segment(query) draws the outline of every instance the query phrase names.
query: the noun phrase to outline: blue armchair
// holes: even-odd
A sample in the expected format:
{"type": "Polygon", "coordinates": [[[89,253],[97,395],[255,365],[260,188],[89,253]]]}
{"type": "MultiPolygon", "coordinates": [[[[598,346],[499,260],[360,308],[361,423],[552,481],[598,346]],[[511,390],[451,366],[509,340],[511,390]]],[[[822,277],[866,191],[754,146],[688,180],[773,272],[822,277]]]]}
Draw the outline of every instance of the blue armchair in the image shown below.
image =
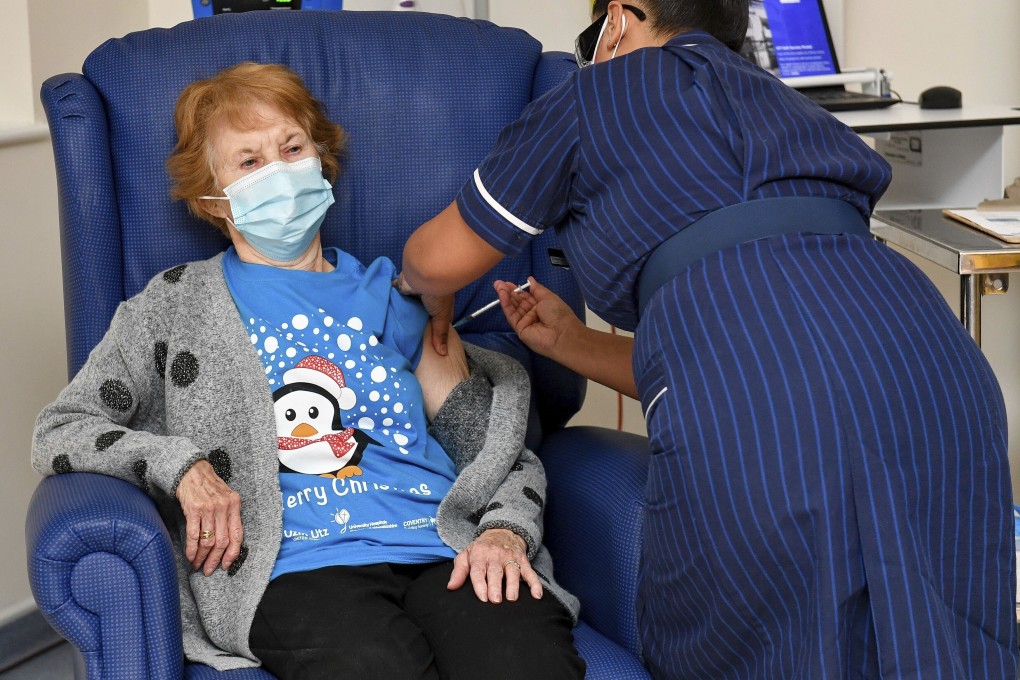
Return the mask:
{"type": "MultiPolygon", "coordinates": [[[[51,130],[58,177],[69,373],[73,376],[104,333],[118,303],[138,292],[155,273],[180,263],[209,257],[228,245],[213,229],[188,215],[183,204],[170,202],[164,162],[175,141],[171,110],[185,84],[243,60],[285,63],[296,71],[351,137],[342,174],[334,188],[337,201],[323,227],[324,243],[339,245],[366,262],[381,254],[399,262],[404,241],[415,227],[447,206],[499,133],[533,99],[562,81],[576,67],[571,56],[546,52],[526,33],[485,23],[425,14],[302,11],[224,15],[110,40],[87,57],[82,74],[57,75],[44,83],[41,94],[51,130]]],[[[30,584],[39,607],[53,626],[79,649],[87,678],[272,678],[262,670],[218,672],[183,661],[178,594],[169,538],[151,500],[137,488],[113,478],[72,472],[44,479],[32,499],[27,525],[30,584]]],[[[563,428],[584,399],[584,380],[525,349],[496,312],[476,319],[462,331],[467,341],[508,353],[521,361],[534,380],[528,444],[540,452],[548,471],[547,543],[557,563],[557,580],[580,596],[584,610],[574,638],[593,679],[648,678],[641,664],[634,609],[641,512],[647,457],[644,438],[593,428],[563,428]]],[[[569,273],[551,266],[547,252],[556,239],[550,233],[457,296],[458,315],[493,299],[492,279],[520,280],[535,274],[580,312],[583,302],[569,273]]]]}

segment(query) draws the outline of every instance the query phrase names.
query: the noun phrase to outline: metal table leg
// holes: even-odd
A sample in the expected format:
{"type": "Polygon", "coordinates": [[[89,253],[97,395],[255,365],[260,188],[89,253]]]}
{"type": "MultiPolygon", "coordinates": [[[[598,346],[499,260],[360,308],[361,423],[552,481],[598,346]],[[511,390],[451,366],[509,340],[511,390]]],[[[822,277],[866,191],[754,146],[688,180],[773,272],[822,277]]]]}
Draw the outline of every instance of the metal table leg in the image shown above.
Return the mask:
{"type": "Polygon", "coordinates": [[[979,347],[981,343],[981,275],[962,275],[960,279],[961,285],[961,320],[967,330],[979,347]]]}

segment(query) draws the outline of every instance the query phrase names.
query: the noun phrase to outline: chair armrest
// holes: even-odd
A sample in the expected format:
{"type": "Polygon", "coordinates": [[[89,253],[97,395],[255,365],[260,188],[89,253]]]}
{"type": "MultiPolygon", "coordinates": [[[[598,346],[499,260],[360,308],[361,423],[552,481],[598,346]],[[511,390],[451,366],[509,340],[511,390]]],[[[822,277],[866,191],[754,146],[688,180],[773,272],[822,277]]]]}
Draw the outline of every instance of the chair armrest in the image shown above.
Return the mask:
{"type": "Polygon", "coordinates": [[[152,500],[137,488],[113,477],[87,473],[69,473],[44,479],[34,493],[28,511],[26,529],[29,581],[38,606],[51,625],[79,649],[85,662],[88,677],[181,678],[183,673],[183,652],[178,587],[170,538],[152,500]]]}
{"type": "Polygon", "coordinates": [[[223,671],[217,671],[205,664],[185,664],[184,680],[276,680],[275,676],[261,668],[248,668],[223,671]]]}
{"type": "Polygon", "coordinates": [[[581,618],[597,631],[639,657],[641,653],[636,618],[636,602],[638,567],[641,546],[645,488],[649,458],[647,438],[598,427],[569,427],[548,436],[543,442],[540,455],[548,477],[545,542],[554,558],[557,581],[579,598],[582,605],[581,618]]]}

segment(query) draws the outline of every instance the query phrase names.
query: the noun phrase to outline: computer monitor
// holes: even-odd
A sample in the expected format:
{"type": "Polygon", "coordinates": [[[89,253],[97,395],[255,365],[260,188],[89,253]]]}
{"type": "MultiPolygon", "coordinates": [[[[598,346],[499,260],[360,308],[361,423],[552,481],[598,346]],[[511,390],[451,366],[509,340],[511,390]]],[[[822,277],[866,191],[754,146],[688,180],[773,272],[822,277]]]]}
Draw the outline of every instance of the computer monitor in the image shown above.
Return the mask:
{"type": "Polygon", "coordinates": [[[849,91],[839,78],[824,83],[813,77],[839,76],[840,72],[829,27],[821,0],[750,0],[747,36],[740,52],[744,57],[788,83],[829,111],[863,110],[889,107],[899,100],[881,94],[849,91]]]}
{"type": "Polygon", "coordinates": [[[784,78],[839,74],[839,67],[821,0],[751,0],[747,36],[741,52],[746,58],[778,76],[784,78]]]}
{"type": "Polygon", "coordinates": [[[226,13],[234,13],[257,10],[292,10],[309,9],[338,10],[342,9],[342,0],[192,0],[194,17],[197,18],[226,13]]]}

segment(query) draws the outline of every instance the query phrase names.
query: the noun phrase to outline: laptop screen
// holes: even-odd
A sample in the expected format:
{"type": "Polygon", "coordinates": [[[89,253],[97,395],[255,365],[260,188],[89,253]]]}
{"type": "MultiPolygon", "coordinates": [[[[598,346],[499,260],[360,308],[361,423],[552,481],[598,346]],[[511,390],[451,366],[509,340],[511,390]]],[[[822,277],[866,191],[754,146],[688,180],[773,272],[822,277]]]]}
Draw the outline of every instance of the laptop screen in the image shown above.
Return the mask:
{"type": "Polygon", "coordinates": [[[838,67],[821,0],[751,0],[747,37],[740,53],[754,63],[780,77],[793,77],[837,74],[838,67]]]}

